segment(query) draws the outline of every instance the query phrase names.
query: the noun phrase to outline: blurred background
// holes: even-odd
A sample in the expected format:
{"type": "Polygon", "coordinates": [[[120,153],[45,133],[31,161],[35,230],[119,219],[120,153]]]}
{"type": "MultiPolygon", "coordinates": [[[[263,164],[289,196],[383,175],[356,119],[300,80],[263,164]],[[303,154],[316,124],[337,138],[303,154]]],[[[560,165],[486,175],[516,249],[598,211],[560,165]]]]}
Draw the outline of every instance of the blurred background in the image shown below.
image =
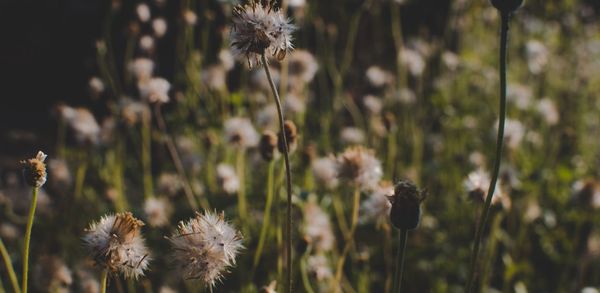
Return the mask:
{"type": "MultiPolygon", "coordinates": [[[[115,278],[113,292],[203,291],[203,284],[181,281],[168,262],[168,245],[162,237],[171,233],[177,223],[203,208],[221,210],[244,234],[245,250],[215,292],[256,292],[275,279],[281,280],[280,229],[284,199],[281,157],[269,162],[261,157],[259,138],[264,131],[278,131],[272,98],[262,70],[247,68],[245,59],[233,57],[228,49],[233,0],[82,1],[6,1],[0,2],[0,197],[0,234],[18,269],[29,196],[17,163],[43,149],[49,156],[49,179],[39,203],[40,208],[34,232],[32,262],[36,292],[94,292],[98,273],[86,258],[80,240],[84,227],[106,213],[129,210],[149,224],[144,230],[155,258],[147,277],[136,283],[115,278]],[[266,193],[272,187],[276,197],[260,262],[253,263],[264,221],[266,193]],[[239,209],[240,198],[247,198],[247,212],[239,209]],[[267,182],[272,167],[275,180],[267,182]]],[[[470,248],[493,160],[498,113],[498,12],[485,0],[370,0],[316,1],[288,0],[280,4],[296,26],[294,48],[283,63],[270,63],[284,101],[286,117],[297,125],[298,139],[293,155],[296,276],[298,292],[332,292],[331,281],[350,221],[352,188],[340,177],[337,163],[352,146],[363,146],[382,166],[375,187],[362,190],[359,226],[341,287],[344,292],[390,292],[397,231],[388,223],[386,195],[395,181],[408,178],[429,191],[419,229],[410,233],[405,270],[405,292],[462,292],[467,277],[470,248]]],[[[501,180],[483,245],[478,287],[484,292],[585,292],[598,292],[600,281],[600,169],[600,49],[599,2],[592,0],[560,0],[527,2],[511,19],[508,55],[508,118],[501,180]]],[[[0,266],[0,280],[8,293],[11,289],[4,266],[0,266]]]]}

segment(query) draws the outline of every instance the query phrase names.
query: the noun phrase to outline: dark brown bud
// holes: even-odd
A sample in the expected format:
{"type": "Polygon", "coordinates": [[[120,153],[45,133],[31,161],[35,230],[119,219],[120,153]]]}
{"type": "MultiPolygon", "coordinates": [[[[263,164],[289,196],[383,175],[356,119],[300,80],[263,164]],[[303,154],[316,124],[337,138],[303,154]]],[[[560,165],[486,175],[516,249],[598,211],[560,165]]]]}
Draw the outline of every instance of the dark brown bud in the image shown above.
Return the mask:
{"type": "Polygon", "coordinates": [[[36,156],[36,158],[34,158],[22,161],[20,162],[23,166],[23,172],[25,180],[30,186],[37,188],[41,187],[46,181],[47,175],[46,170],[46,166],[44,162],[47,156],[43,152],[39,151],[36,156]]]}
{"type": "Polygon", "coordinates": [[[271,131],[266,130],[262,135],[259,144],[259,150],[261,155],[265,161],[271,161],[275,157],[277,149],[278,141],[277,135],[271,131]]]}
{"type": "Polygon", "coordinates": [[[425,198],[425,193],[417,188],[415,184],[409,181],[401,181],[395,185],[394,195],[389,198],[392,205],[390,213],[390,219],[395,228],[409,230],[415,229],[418,225],[420,220],[421,209],[420,205],[425,198]]]}
{"type": "Polygon", "coordinates": [[[491,0],[492,5],[502,13],[510,14],[511,13],[515,11],[523,4],[524,0],[491,0]]]}
{"type": "MultiPolygon", "coordinates": [[[[297,145],[298,135],[297,128],[295,124],[291,121],[287,119],[284,123],[284,129],[287,141],[288,151],[290,153],[292,153],[295,149],[297,145]]],[[[281,133],[279,133],[278,138],[279,138],[278,143],[278,147],[279,151],[283,153],[284,151],[284,146],[283,141],[284,141],[281,133]]]]}

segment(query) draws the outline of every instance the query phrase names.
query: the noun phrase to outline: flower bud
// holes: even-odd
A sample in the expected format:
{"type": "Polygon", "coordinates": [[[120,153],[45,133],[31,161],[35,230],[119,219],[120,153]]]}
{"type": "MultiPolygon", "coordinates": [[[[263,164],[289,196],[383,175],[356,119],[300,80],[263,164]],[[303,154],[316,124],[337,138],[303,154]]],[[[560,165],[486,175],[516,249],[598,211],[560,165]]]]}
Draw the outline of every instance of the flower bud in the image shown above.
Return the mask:
{"type": "Polygon", "coordinates": [[[46,166],[44,162],[47,156],[47,155],[40,151],[39,151],[35,158],[30,159],[21,161],[21,163],[23,166],[23,173],[26,181],[30,186],[38,188],[42,186],[46,181],[47,175],[46,170],[46,166]]]}
{"type": "Polygon", "coordinates": [[[277,149],[278,141],[277,135],[270,131],[265,131],[262,135],[259,142],[259,150],[262,157],[265,161],[271,161],[275,157],[277,149]]]}
{"type": "Polygon", "coordinates": [[[524,0],[491,0],[492,5],[502,13],[506,13],[508,14],[513,12],[517,10],[523,4],[524,0]]]}
{"type": "MultiPolygon", "coordinates": [[[[292,121],[288,120],[287,119],[284,123],[284,129],[286,137],[288,149],[288,153],[292,153],[295,149],[297,145],[298,137],[298,133],[296,125],[292,121]]],[[[283,153],[284,151],[284,142],[282,134],[283,133],[279,133],[278,147],[279,151],[283,153]]]]}
{"type": "Polygon", "coordinates": [[[421,210],[420,204],[425,198],[424,191],[418,190],[415,184],[409,181],[401,181],[394,187],[394,194],[389,199],[392,205],[390,213],[390,219],[395,228],[409,230],[414,229],[419,225],[421,210]]]}

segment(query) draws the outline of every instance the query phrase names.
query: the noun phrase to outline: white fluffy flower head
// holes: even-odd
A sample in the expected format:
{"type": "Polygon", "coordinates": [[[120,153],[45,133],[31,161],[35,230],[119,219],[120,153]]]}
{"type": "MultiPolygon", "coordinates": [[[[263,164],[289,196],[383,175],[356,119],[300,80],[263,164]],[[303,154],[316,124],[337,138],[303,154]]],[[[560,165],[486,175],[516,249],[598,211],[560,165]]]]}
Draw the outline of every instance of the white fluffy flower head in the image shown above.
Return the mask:
{"type": "Polygon", "coordinates": [[[100,221],[92,223],[86,230],[86,234],[83,238],[84,243],[88,249],[91,256],[97,264],[107,269],[112,273],[121,273],[127,278],[137,278],[142,275],[148,267],[150,258],[148,249],[145,245],[144,239],[141,235],[141,227],[145,224],[131,215],[130,211],[102,217],[100,221]]]}
{"type": "Polygon", "coordinates": [[[242,247],[242,234],[225,221],[223,212],[218,214],[210,212],[206,212],[203,214],[197,213],[195,217],[186,222],[181,222],[175,232],[169,239],[173,247],[173,255],[174,261],[185,279],[199,279],[211,287],[222,278],[224,272],[231,266],[235,265],[235,259],[242,247]]]}
{"type": "Polygon", "coordinates": [[[274,6],[274,1],[263,1],[251,0],[248,4],[235,6],[233,10],[233,26],[231,32],[231,45],[232,51],[235,56],[242,56],[246,58],[250,67],[260,63],[260,58],[262,54],[271,54],[279,60],[282,60],[293,47],[291,34],[295,28],[280,10],[274,6]]]}
{"type": "Polygon", "coordinates": [[[363,190],[371,190],[376,187],[383,174],[381,163],[375,156],[373,150],[367,149],[361,146],[353,146],[348,148],[341,154],[337,157],[337,166],[339,178],[348,182],[355,184],[363,190]]]}

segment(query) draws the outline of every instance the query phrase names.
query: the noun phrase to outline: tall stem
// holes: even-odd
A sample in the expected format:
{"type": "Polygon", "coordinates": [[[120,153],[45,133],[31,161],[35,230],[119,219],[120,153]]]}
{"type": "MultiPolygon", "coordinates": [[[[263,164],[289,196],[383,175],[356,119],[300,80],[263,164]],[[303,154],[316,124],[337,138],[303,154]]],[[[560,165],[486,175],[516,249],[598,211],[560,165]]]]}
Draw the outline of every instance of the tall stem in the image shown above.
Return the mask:
{"type": "Polygon", "coordinates": [[[248,220],[247,211],[246,191],[245,176],[245,149],[241,148],[237,150],[236,159],[236,167],[240,184],[238,192],[238,209],[239,215],[245,226],[247,227],[248,220]]]}
{"type": "Polygon", "coordinates": [[[22,283],[21,287],[23,293],[27,293],[28,277],[28,271],[29,255],[31,235],[35,212],[37,204],[38,188],[33,186],[33,195],[30,207],[26,229],[24,248],[23,263],[23,270],[22,283]]]}
{"type": "Polygon", "coordinates": [[[107,285],[108,274],[108,270],[106,269],[105,268],[102,272],[100,283],[101,286],[100,293],[106,293],[107,285]]]}
{"type": "Polygon", "coordinates": [[[404,264],[404,258],[405,254],[408,231],[407,229],[400,229],[399,240],[400,241],[396,258],[396,270],[394,279],[393,292],[397,293],[401,292],[404,264]]]}
{"type": "Polygon", "coordinates": [[[1,254],[3,259],[4,259],[6,269],[8,273],[10,281],[12,285],[14,292],[20,293],[21,291],[20,286],[19,288],[18,280],[15,273],[14,268],[12,264],[10,256],[1,238],[0,239],[0,254],[1,254]]]}
{"type": "Polygon", "coordinates": [[[265,54],[263,53],[260,57],[268,79],[276,102],[281,134],[283,141],[284,152],[283,152],[285,164],[286,172],[287,208],[287,215],[286,228],[287,232],[286,237],[287,271],[287,292],[292,292],[292,241],[291,237],[292,217],[291,212],[292,202],[292,197],[291,170],[289,160],[288,144],[284,126],[284,118],[280,98],[270,72],[265,54]]]}
{"type": "Polygon", "coordinates": [[[501,28],[499,64],[500,82],[500,107],[498,133],[496,144],[496,154],[492,178],[488,190],[482,213],[479,220],[472,253],[471,258],[469,279],[467,285],[467,293],[472,291],[476,279],[479,251],[481,242],[489,213],[491,202],[499,175],[504,136],[504,128],[506,117],[506,56],[508,37],[509,23],[509,13],[501,12],[501,28]]]}
{"type": "Polygon", "coordinates": [[[274,188],[274,170],[275,160],[270,161],[268,166],[267,185],[267,196],[264,213],[262,225],[258,245],[254,256],[253,267],[253,271],[257,268],[262,252],[264,244],[270,224],[270,220],[271,210],[273,200],[274,188]]]}
{"type": "Polygon", "coordinates": [[[347,256],[353,243],[353,239],[357,224],[360,204],[360,192],[359,187],[355,186],[353,202],[352,216],[350,229],[348,233],[346,234],[345,238],[345,245],[341,255],[337,263],[335,279],[337,285],[341,283],[343,272],[343,267],[347,256]]]}
{"type": "Polygon", "coordinates": [[[142,143],[142,147],[141,151],[142,155],[142,167],[144,195],[145,198],[152,198],[154,194],[153,188],[152,177],[151,147],[151,116],[149,112],[144,111],[142,115],[142,127],[141,131],[142,143]]]}

